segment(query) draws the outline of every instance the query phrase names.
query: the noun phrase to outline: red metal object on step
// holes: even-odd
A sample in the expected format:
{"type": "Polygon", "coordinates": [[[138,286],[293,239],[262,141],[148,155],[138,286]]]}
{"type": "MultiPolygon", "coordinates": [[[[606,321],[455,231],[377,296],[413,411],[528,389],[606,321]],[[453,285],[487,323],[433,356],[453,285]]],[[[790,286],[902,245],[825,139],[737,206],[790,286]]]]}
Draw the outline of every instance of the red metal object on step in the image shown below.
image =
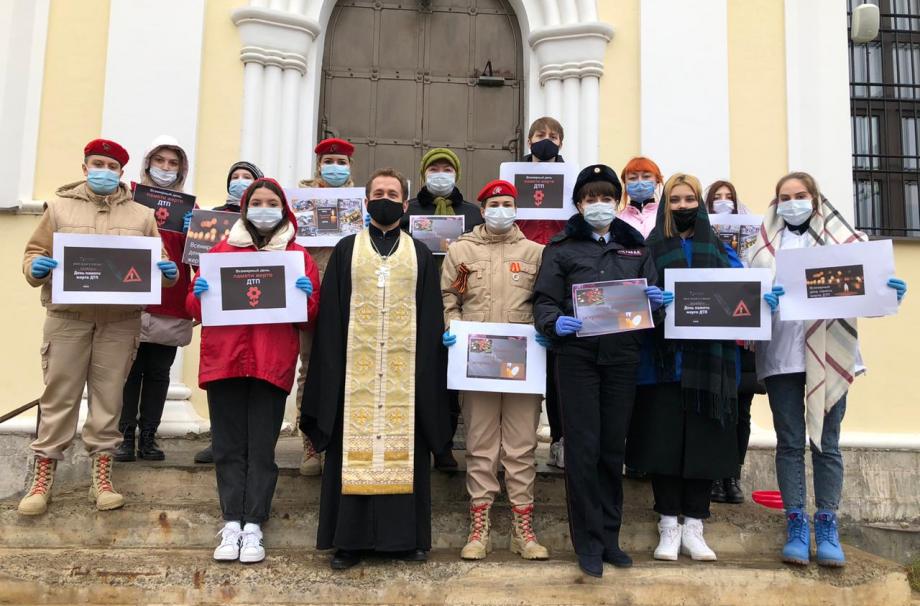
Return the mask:
{"type": "Polygon", "coordinates": [[[752,500],[757,503],[768,508],[775,509],[783,509],[784,507],[780,491],[769,491],[762,490],[752,492],[752,500]]]}

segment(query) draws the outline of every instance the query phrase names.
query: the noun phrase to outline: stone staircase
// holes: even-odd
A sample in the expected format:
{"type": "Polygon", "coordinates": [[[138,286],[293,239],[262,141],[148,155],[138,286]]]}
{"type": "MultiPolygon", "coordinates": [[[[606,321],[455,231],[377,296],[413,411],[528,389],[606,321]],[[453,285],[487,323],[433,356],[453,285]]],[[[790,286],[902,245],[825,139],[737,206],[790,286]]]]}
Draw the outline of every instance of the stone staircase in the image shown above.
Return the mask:
{"type": "MultiPolygon", "coordinates": [[[[116,465],[114,482],[129,502],[123,510],[98,513],[86,496],[88,466],[80,451],[61,467],[48,515],[25,519],[15,512],[18,495],[9,494],[0,504],[0,604],[629,604],[719,605],[788,604],[909,605],[911,597],[903,567],[850,547],[846,570],[786,567],[776,557],[783,535],[783,515],[749,503],[741,506],[716,506],[705,536],[720,558],[718,563],[656,562],[650,556],[658,540],[648,483],[626,481],[622,544],[636,559],[636,566],[628,571],[606,567],[604,579],[591,579],[579,574],[570,545],[563,478],[560,471],[538,464],[536,525],[541,541],[553,551],[550,562],[525,562],[509,554],[510,510],[506,500],[495,504],[493,539],[497,550],[483,563],[462,562],[457,555],[467,536],[467,499],[462,474],[432,473],[434,551],[429,562],[422,564],[372,560],[344,573],[329,570],[327,554],[314,550],[320,480],[298,476],[299,439],[287,437],[278,443],[280,473],[271,520],[264,526],[267,561],[256,565],[218,564],[210,558],[221,523],[212,466],[193,465],[192,454],[204,443],[180,438],[162,441],[168,459],[162,463],[139,462],[116,465]]],[[[0,458],[0,474],[8,483],[26,475],[20,457],[0,458]]]]}

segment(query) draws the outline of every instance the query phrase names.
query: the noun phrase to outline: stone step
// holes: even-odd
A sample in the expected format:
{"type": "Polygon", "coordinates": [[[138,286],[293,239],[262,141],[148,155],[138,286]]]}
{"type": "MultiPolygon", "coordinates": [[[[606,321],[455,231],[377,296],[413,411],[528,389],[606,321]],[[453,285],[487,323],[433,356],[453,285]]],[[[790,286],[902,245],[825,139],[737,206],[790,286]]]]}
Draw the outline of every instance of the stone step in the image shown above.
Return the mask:
{"type": "MultiPolygon", "coordinates": [[[[216,497],[203,501],[177,499],[128,502],[123,509],[98,513],[84,490],[62,494],[55,493],[47,514],[35,517],[20,516],[16,510],[16,501],[12,499],[0,503],[0,536],[4,547],[31,548],[110,547],[126,549],[153,548],[206,548],[215,545],[215,534],[223,524],[216,497]]],[[[783,516],[751,504],[737,506],[715,505],[713,518],[705,524],[707,540],[716,552],[727,554],[776,553],[784,537],[783,516]]],[[[265,525],[265,545],[281,548],[308,549],[314,547],[318,520],[318,508],[315,504],[275,498],[270,520],[265,525]]],[[[433,545],[438,548],[459,549],[465,544],[469,521],[466,504],[434,503],[432,514],[433,545]]],[[[651,552],[657,544],[657,516],[645,505],[624,507],[624,523],[621,533],[621,545],[634,552],[651,552]]],[[[535,525],[540,541],[555,552],[572,551],[567,511],[564,503],[539,506],[535,509],[535,525]]],[[[492,514],[495,545],[506,548],[510,540],[511,516],[508,505],[497,504],[492,514]]]]}
{"type": "Polygon", "coordinates": [[[903,568],[855,549],[849,549],[846,569],[791,568],[768,556],[724,557],[716,563],[658,562],[640,556],[633,568],[624,570],[606,566],[602,580],[581,575],[571,555],[544,562],[525,562],[505,552],[495,552],[486,561],[474,563],[459,561],[456,551],[436,550],[426,564],[372,560],[348,571],[334,572],[328,567],[328,555],[310,551],[270,549],[266,560],[261,564],[217,563],[211,559],[211,550],[96,550],[92,549],[30,550],[0,548],[0,603],[23,604],[333,604],[530,605],[587,604],[711,606],[751,606],[757,604],[827,606],[843,604],[909,606],[912,598],[903,568]]]}

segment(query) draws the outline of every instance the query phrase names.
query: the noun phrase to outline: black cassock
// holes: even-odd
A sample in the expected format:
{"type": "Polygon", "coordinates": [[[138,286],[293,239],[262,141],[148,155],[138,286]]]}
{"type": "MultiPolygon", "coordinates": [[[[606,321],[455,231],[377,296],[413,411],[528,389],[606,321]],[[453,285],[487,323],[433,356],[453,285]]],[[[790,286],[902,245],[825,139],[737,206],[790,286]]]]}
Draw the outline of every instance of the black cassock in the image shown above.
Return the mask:
{"type": "MultiPolygon", "coordinates": [[[[344,393],[348,330],[352,289],[351,266],[355,236],[348,236],[337,244],[329,260],[321,287],[319,311],[302,405],[301,428],[317,450],[325,453],[317,542],[317,549],[373,550],[388,552],[431,548],[430,452],[441,449],[450,437],[444,360],[447,352],[440,341],[443,330],[443,305],[434,257],[425,244],[413,240],[418,263],[416,295],[417,317],[414,486],[414,494],[392,495],[343,495],[341,489],[344,393]]],[[[369,234],[380,253],[388,254],[395,249],[401,231],[397,228],[385,234],[372,225],[369,234]]]]}

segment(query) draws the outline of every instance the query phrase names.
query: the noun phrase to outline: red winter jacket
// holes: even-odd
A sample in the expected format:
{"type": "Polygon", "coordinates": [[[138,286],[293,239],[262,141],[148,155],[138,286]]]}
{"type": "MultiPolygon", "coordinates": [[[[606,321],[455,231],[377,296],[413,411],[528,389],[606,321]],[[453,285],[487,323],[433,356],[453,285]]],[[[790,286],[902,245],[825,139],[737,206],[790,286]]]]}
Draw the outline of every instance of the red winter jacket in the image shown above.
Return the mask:
{"type": "MultiPolygon", "coordinates": [[[[318,312],[320,287],[318,268],[307,251],[295,242],[296,228],[292,232],[285,250],[302,252],[305,260],[305,274],[313,284],[313,292],[308,301],[308,324],[270,324],[202,327],[199,369],[199,386],[204,389],[210,382],[230,378],[251,377],[266,381],[289,393],[293,385],[299,352],[300,330],[312,330],[318,312]]],[[[230,243],[235,237],[232,230],[230,238],[217,244],[210,252],[219,253],[252,252],[257,250],[254,246],[236,246],[230,243]]],[[[201,320],[201,305],[190,285],[186,299],[186,309],[197,320],[201,320]]],[[[287,213],[292,225],[296,227],[296,219],[288,206],[287,213]]],[[[243,197],[243,208],[251,190],[251,186],[243,197]]]]}
{"type": "Polygon", "coordinates": [[[152,314],[187,319],[192,319],[186,309],[186,297],[190,284],[191,278],[189,266],[183,263],[182,259],[185,245],[186,234],[162,230],[159,233],[163,245],[171,260],[176,263],[179,272],[178,279],[175,286],[170,288],[163,288],[161,292],[161,303],[157,305],[146,305],[145,312],[152,314]]]}

